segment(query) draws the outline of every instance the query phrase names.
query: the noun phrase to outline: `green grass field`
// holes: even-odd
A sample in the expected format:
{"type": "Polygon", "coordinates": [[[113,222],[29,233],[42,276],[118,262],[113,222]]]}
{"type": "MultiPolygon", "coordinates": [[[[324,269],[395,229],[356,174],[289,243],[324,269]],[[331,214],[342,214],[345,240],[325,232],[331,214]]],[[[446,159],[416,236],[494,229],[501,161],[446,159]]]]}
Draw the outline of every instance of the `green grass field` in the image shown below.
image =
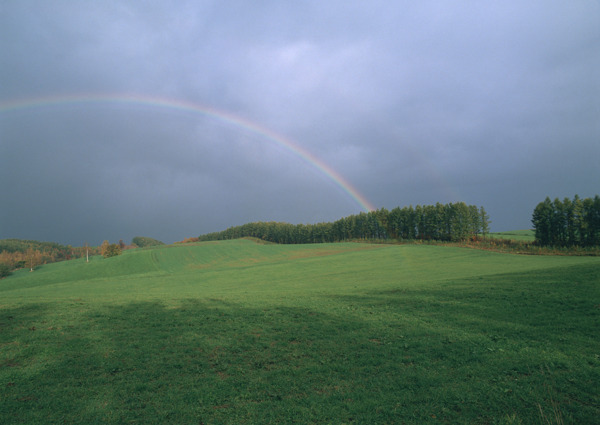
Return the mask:
{"type": "Polygon", "coordinates": [[[506,239],[525,242],[531,242],[535,241],[535,230],[513,230],[515,231],[498,232],[490,233],[489,236],[493,238],[506,239]]]}
{"type": "Polygon", "coordinates": [[[314,245],[263,245],[241,240],[131,250],[118,257],[71,261],[43,266],[31,273],[25,269],[0,282],[0,423],[239,424],[295,423],[372,424],[412,423],[519,424],[594,423],[600,416],[599,394],[600,370],[600,257],[519,256],[472,249],[425,245],[376,245],[349,243],[314,245]]]}

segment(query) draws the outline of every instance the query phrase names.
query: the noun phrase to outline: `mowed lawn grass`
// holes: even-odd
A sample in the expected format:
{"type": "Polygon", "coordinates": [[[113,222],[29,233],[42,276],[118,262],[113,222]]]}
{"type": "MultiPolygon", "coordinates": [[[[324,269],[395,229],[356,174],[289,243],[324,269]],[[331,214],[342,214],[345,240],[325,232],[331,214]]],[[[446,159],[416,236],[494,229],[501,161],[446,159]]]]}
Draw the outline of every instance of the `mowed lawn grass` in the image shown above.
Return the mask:
{"type": "Polygon", "coordinates": [[[461,248],[419,245],[328,244],[291,246],[266,245],[240,240],[135,250],[111,259],[78,260],[43,266],[33,273],[23,270],[0,282],[0,423],[79,423],[202,424],[333,423],[337,424],[446,423],[505,424],[596,423],[600,414],[599,396],[600,368],[600,258],[591,257],[518,256],[461,248]]]}

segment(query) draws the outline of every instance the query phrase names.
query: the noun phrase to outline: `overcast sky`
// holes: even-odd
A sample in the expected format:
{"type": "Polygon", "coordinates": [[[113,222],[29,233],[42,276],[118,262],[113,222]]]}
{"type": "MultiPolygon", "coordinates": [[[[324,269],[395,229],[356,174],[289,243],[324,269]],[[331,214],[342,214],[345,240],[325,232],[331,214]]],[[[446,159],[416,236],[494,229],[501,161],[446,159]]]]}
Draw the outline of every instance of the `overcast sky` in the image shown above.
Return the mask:
{"type": "Polygon", "coordinates": [[[495,231],[530,228],[533,208],[546,197],[588,197],[600,193],[600,4],[599,0],[565,1],[280,1],[54,1],[0,0],[0,238],[38,239],[78,245],[131,240],[136,234],[171,242],[253,221],[322,222],[361,212],[361,205],[325,172],[267,137],[208,115],[154,105],[116,102],[38,104],[42,98],[133,96],[183,101],[216,109],[281,135],[334,170],[376,208],[462,201],[487,208],[495,231]],[[29,107],[13,108],[17,101],[24,101],[29,107]]]}

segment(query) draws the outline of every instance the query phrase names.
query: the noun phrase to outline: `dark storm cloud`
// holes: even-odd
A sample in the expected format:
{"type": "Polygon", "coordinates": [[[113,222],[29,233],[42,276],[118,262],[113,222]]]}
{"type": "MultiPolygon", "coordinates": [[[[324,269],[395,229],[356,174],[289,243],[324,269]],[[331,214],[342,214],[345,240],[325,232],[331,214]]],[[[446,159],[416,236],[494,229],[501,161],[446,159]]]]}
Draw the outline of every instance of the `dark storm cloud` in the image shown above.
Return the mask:
{"type": "MultiPolygon", "coordinates": [[[[600,80],[600,5],[596,2],[454,2],[376,2],[349,4],[345,2],[80,2],[0,1],[0,104],[16,99],[77,94],[129,93],[184,100],[228,111],[286,136],[340,173],[377,207],[459,201],[485,206],[497,230],[529,227],[532,208],[545,197],[591,196],[599,192],[600,80]]],[[[132,238],[139,234],[170,241],[256,220],[300,222],[328,221],[360,211],[357,203],[317,169],[269,139],[203,115],[146,106],[104,103],[89,105],[60,105],[0,112],[0,176],[4,193],[0,217],[0,237],[43,239],[75,244],[132,238]]]]}

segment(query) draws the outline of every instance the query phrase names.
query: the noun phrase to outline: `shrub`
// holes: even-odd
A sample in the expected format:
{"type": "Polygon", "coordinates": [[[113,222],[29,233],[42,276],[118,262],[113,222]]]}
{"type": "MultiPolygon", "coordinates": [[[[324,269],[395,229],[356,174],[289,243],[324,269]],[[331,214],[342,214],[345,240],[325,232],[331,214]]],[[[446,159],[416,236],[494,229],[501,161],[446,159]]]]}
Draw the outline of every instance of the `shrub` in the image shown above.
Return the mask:
{"type": "Polygon", "coordinates": [[[141,248],[153,246],[164,245],[164,243],[163,242],[149,237],[137,236],[132,239],[132,244],[136,245],[136,246],[141,248]]]}
{"type": "Polygon", "coordinates": [[[117,256],[122,254],[122,250],[119,244],[110,244],[104,252],[103,256],[106,258],[117,256]]]}
{"type": "Polygon", "coordinates": [[[8,265],[1,263],[0,264],[0,278],[3,278],[9,276],[11,273],[10,267],[8,265]]]}
{"type": "Polygon", "coordinates": [[[109,244],[109,242],[105,240],[102,244],[100,248],[101,255],[105,258],[113,257],[116,256],[121,255],[122,251],[121,245],[117,244],[109,244]]]}

